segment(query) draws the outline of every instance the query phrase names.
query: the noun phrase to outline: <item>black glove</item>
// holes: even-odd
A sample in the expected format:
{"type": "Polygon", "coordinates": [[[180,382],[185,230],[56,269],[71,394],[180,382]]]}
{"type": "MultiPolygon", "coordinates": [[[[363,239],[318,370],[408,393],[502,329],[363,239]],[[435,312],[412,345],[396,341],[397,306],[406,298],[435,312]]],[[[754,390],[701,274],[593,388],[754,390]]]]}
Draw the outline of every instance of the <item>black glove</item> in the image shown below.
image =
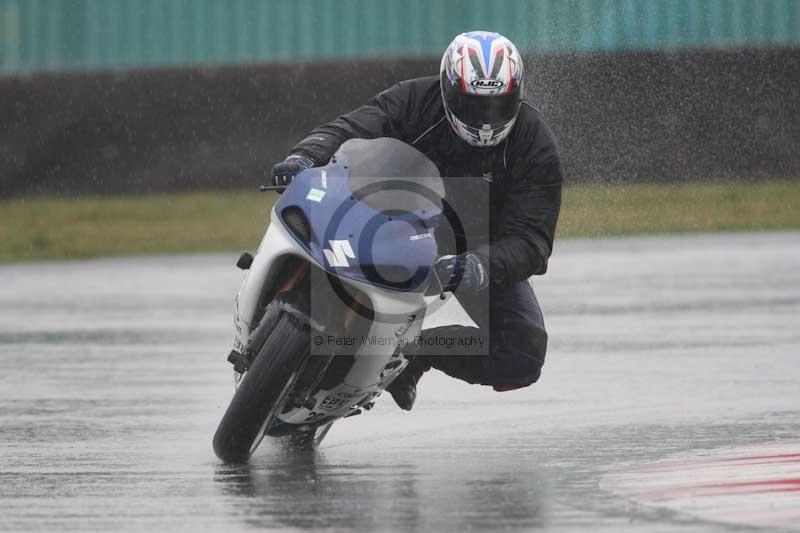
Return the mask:
{"type": "Polygon", "coordinates": [[[289,185],[297,174],[314,166],[314,162],[308,158],[298,155],[290,155],[283,161],[274,165],[271,172],[272,176],[272,184],[276,186],[281,186],[285,187],[289,185]]]}
{"type": "Polygon", "coordinates": [[[488,271],[479,255],[473,252],[466,252],[460,255],[449,255],[443,256],[436,260],[434,267],[444,291],[453,291],[458,288],[482,291],[489,285],[488,271]]]}

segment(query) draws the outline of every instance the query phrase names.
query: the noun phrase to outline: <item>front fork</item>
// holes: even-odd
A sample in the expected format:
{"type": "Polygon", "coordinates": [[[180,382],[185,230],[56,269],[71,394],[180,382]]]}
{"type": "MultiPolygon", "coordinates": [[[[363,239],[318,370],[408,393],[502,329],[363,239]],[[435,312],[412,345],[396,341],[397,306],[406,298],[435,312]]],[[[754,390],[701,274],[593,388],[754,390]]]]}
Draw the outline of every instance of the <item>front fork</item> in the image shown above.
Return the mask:
{"type": "MultiPolygon", "coordinates": [[[[325,285],[330,283],[325,273],[320,271],[315,276],[309,263],[301,258],[294,258],[287,266],[288,274],[283,282],[262,296],[259,307],[263,306],[262,315],[250,333],[246,343],[242,343],[237,335],[234,348],[227,359],[234,365],[234,383],[237,387],[256,355],[276,324],[281,312],[289,312],[318,332],[335,331],[342,333],[355,329],[358,316],[364,317],[370,308],[369,297],[361,291],[354,290],[346,310],[342,313],[340,307],[325,307],[326,297],[335,297],[333,293],[325,293],[325,285]],[[317,307],[311,312],[311,293],[322,295],[317,302],[317,307]]],[[[246,327],[237,315],[236,325],[237,329],[246,327]]]]}
{"type": "Polygon", "coordinates": [[[302,285],[310,270],[308,262],[298,258],[290,267],[288,277],[270,294],[263,294],[260,302],[263,302],[264,310],[257,324],[250,333],[247,343],[243,344],[239,339],[243,322],[240,318],[236,309],[235,325],[237,332],[234,341],[234,347],[227,358],[234,365],[234,385],[237,389],[247,370],[263,344],[266,340],[277,322],[281,310],[290,310],[297,313],[299,308],[305,307],[300,303],[288,304],[285,298],[292,290],[302,285]]]}

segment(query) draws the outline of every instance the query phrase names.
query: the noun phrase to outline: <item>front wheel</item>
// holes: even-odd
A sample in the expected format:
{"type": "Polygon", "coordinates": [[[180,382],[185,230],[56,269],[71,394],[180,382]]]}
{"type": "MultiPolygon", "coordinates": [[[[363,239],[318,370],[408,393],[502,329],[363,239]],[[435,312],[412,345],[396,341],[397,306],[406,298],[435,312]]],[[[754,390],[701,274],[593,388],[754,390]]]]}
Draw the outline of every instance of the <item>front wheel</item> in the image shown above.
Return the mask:
{"type": "Polygon", "coordinates": [[[228,462],[246,462],[262,440],[267,429],[280,411],[310,353],[309,338],[309,327],[288,313],[283,313],[275,327],[259,351],[240,384],[229,406],[218,427],[213,440],[214,451],[221,460],[228,462]]]}

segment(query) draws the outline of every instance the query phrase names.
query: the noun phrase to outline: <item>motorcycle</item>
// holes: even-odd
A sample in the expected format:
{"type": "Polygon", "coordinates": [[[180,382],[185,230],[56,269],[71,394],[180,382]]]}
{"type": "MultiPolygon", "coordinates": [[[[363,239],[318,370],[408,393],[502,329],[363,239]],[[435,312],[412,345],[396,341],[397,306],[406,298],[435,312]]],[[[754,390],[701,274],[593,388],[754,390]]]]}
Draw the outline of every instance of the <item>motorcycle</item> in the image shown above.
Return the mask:
{"type": "Polygon", "coordinates": [[[299,172],[271,210],[271,221],[255,256],[245,252],[236,264],[246,272],[236,298],[234,318],[234,345],[228,359],[234,366],[235,393],[218,427],[212,443],[217,457],[228,462],[247,461],[265,437],[289,437],[293,442],[317,447],[336,420],[357,415],[373,406],[377,397],[409,364],[402,349],[419,336],[425,315],[446,298],[432,266],[437,256],[436,228],[449,219],[443,183],[436,166],[421,152],[397,139],[384,138],[369,140],[355,139],[345,142],[327,165],[299,172]]]}

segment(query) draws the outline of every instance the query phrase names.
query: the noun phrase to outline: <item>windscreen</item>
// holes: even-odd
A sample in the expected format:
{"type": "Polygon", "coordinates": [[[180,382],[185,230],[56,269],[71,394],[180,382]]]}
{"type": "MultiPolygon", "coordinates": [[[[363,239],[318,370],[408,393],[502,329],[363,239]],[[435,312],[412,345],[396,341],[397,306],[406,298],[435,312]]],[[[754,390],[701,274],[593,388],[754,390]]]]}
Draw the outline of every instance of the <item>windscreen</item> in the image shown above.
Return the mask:
{"type": "Polygon", "coordinates": [[[395,210],[402,211],[441,210],[441,200],[444,195],[444,186],[437,167],[423,154],[411,146],[399,140],[390,138],[367,139],[352,139],[342,145],[336,156],[346,163],[348,167],[350,189],[354,196],[374,209],[382,212],[395,210]]]}

